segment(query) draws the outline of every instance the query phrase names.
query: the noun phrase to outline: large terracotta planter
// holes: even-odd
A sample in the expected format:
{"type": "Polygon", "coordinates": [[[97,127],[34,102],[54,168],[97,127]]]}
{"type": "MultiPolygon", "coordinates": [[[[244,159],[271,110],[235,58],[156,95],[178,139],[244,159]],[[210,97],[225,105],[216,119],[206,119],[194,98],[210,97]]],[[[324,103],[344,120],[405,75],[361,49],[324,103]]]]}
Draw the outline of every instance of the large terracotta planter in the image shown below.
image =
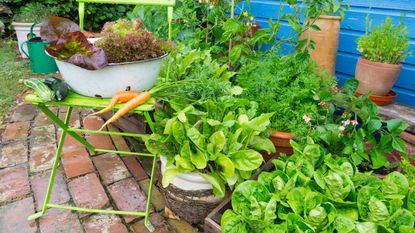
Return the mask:
{"type": "Polygon", "coordinates": [[[391,64],[376,62],[371,61],[363,58],[359,58],[356,68],[355,74],[356,78],[359,82],[358,92],[363,93],[371,92],[372,95],[381,96],[386,96],[397,80],[402,68],[402,64],[391,64]]]}
{"type": "Polygon", "coordinates": [[[273,143],[276,148],[276,150],[277,154],[282,153],[289,155],[293,154],[293,149],[290,144],[290,140],[294,139],[294,135],[292,133],[288,132],[276,131],[278,132],[274,132],[270,135],[270,139],[273,143]]]}
{"type": "MultiPolygon", "coordinates": [[[[316,25],[321,29],[318,31],[311,28],[300,35],[300,40],[304,39],[311,40],[315,42],[315,50],[309,50],[312,60],[322,69],[327,71],[331,75],[335,74],[336,65],[336,61],[339,39],[340,27],[340,23],[341,17],[332,15],[322,15],[315,21],[315,25],[316,25]]],[[[315,20],[312,18],[307,21],[312,22],[315,20]]]]}

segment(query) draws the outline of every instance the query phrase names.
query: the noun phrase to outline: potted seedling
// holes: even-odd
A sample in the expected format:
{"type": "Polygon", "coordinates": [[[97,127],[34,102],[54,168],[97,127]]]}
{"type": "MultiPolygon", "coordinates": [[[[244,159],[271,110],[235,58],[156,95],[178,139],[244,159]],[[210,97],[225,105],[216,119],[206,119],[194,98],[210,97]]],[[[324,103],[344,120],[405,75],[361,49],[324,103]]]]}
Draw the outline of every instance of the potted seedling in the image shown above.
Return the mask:
{"type": "MultiPolygon", "coordinates": [[[[364,94],[370,92],[372,98],[374,97],[381,100],[384,104],[392,101],[396,95],[391,89],[397,80],[401,71],[403,60],[411,54],[408,52],[409,44],[409,40],[407,27],[405,25],[402,21],[398,25],[394,25],[391,18],[387,17],[381,26],[375,26],[374,30],[370,32],[367,30],[366,34],[358,39],[358,49],[362,54],[357,63],[355,77],[359,81],[358,94],[364,94]]],[[[368,29],[371,24],[369,20],[368,25],[368,29]]]]}
{"type": "Polygon", "coordinates": [[[336,62],[340,29],[340,22],[344,17],[344,10],[348,8],[348,5],[342,0],[306,0],[302,2],[305,4],[306,11],[305,14],[307,18],[305,25],[312,25],[309,29],[302,33],[299,40],[304,39],[309,43],[313,40],[313,49],[309,51],[312,60],[318,64],[320,68],[327,71],[331,75],[335,74],[336,62]]]}
{"type": "MultiPolygon", "coordinates": [[[[28,58],[22,51],[20,45],[27,40],[29,35],[31,26],[36,22],[41,21],[49,16],[54,15],[56,10],[54,8],[48,7],[40,3],[32,2],[27,4],[20,8],[18,13],[13,17],[13,21],[11,25],[14,27],[16,34],[20,53],[23,58],[28,58]]],[[[38,37],[40,33],[40,25],[36,25],[33,29],[33,33],[38,37]]],[[[27,46],[23,44],[23,49],[27,51],[27,46]]]]}
{"type": "Polygon", "coordinates": [[[63,78],[74,91],[85,96],[109,98],[121,91],[128,89],[132,91],[141,91],[150,89],[154,84],[159,73],[163,58],[167,56],[167,51],[173,47],[169,42],[157,39],[153,34],[143,29],[143,24],[141,19],[129,21],[123,19],[105,24],[101,33],[99,39],[94,39],[94,43],[90,42],[83,33],[80,32],[77,24],[67,19],[53,16],[44,21],[41,28],[42,39],[52,43],[45,49],[56,61],[63,78]]]}
{"type": "Polygon", "coordinates": [[[161,156],[162,185],[164,189],[167,206],[182,218],[192,223],[201,223],[208,213],[220,203],[225,195],[227,189],[234,187],[251,176],[255,170],[259,168],[263,161],[260,151],[265,151],[269,153],[276,152],[272,142],[262,133],[267,131],[273,113],[261,114],[256,114],[256,104],[248,101],[231,96],[224,96],[214,100],[210,99],[194,103],[183,108],[172,105],[168,108],[158,110],[155,114],[155,132],[145,140],[145,145],[150,152],[161,156]]]}

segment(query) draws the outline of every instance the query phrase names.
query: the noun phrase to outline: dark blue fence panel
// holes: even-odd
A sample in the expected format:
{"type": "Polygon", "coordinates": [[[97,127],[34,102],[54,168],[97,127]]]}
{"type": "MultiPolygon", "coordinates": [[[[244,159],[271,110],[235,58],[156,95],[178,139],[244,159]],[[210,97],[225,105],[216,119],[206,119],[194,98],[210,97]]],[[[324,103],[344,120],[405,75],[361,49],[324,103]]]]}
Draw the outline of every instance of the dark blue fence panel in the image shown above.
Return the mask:
{"type": "MultiPolygon", "coordinates": [[[[346,80],[354,77],[356,64],[358,59],[361,54],[356,50],[357,46],[356,42],[357,38],[364,34],[366,29],[366,17],[369,15],[373,25],[381,24],[384,19],[388,16],[392,18],[394,23],[399,23],[401,16],[405,14],[404,21],[409,30],[410,42],[410,48],[413,52],[413,56],[406,59],[403,65],[403,69],[398,80],[393,89],[394,91],[398,93],[397,102],[403,103],[411,106],[415,106],[415,0],[364,0],[346,0],[350,5],[350,9],[346,11],[345,19],[341,23],[341,28],[338,53],[337,58],[336,74],[341,85],[346,80]]],[[[280,6],[280,0],[251,0],[251,12],[255,17],[257,22],[260,23],[262,28],[269,27],[267,23],[269,18],[277,19],[280,6]]],[[[287,37],[293,33],[287,22],[283,22],[282,28],[278,36],[287,37]]],[[[283,12],[293,11],[287,4],[283,3],[283,12]]],[[[287,45],[283,45],[283,52],[289,52],[293,50],[287,45]]]]}

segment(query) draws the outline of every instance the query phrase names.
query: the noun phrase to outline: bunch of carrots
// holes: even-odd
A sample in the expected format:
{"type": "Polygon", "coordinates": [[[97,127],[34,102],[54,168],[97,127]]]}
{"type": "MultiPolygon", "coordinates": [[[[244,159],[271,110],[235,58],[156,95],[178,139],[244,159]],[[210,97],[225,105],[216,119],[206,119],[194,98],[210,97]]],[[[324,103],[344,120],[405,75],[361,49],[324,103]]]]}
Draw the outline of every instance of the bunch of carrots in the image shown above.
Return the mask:
{"type": "Polygon", "coordinates": [[[103,109],[90,115],[99,115],[112,110],[115,105],[121,103],[127,103],[121,107],[112,117],[105,122],[99,130],[100,131],[106,127],[109,124],[114,122],[130,111],[139,106],[145,103],[157,92],[164,90],[169,89],[183,85],[198,82],[191,80],[181,80],[183,81],[178,81],[174,84],[169,83],[165,83],[165,85],[161,85],[148,91],[140,92],[130,91],[128,90],[119,92],[113,96],[109,104],[103,109]]]}
{"type": "Polygon", "coordinates": [[[117,94],[113,96],[109,104],[103,109],[99,111],[92,114],[90,115],[99,115],[107,112],[111,110],[115,105],[119,103],[123,103],[128,102],[120,108],[112,117],[105,122],[99,130],[100,131],[105,128],[105,126],[109,124],[114,122],[127,113],[133,109],[146,102],[151,98],[151,93],[146,91],[146,92],[124,91],[122,91],[117,93],[117,94]]]}

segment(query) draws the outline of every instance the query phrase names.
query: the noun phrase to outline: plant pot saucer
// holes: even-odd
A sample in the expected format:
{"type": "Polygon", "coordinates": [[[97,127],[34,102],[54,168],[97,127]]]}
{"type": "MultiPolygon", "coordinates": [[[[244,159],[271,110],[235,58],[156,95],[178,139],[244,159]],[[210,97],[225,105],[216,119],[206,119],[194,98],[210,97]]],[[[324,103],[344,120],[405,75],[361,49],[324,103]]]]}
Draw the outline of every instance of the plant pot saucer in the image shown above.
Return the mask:
{"type": "MultiPolygon", "coordinates": [[[[384,106],[389,104],[392,102],[393,102],[397,95],[398,94],[391,90],[390,90],[388,94],[389,95],[384,96],[370,95],[369,98],[371,100],[377,105],[380,106],[384,106]]],[[[364,94],[357,92],[356,91],[355,96],[359,97],[360,96],[364,94]]]]}

